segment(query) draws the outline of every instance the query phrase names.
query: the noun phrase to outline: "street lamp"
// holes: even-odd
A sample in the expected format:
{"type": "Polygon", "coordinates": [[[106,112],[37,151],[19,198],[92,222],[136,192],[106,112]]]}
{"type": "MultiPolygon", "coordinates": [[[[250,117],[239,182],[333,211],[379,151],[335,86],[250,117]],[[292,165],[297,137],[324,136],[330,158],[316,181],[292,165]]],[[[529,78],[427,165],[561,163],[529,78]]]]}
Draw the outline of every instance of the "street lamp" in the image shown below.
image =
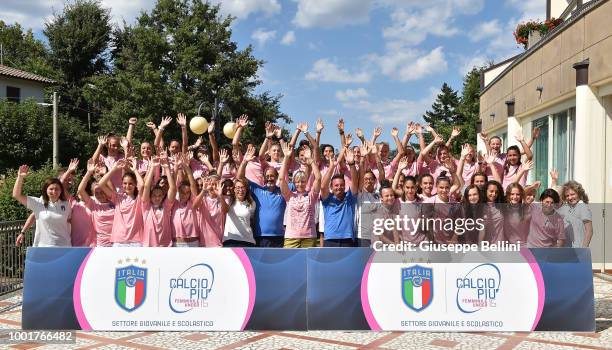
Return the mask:
{"type": "Polygon", "coordinates": [[[58,125],[57,121],[58,107],[58,99],[57,92],[53,92],[53,104],[45,103],[37,103],[38,105],[45,106],[53,106],[53,131],[52,135],[53,153],[52,160],[54,169],[58,169],[58,125]]]}

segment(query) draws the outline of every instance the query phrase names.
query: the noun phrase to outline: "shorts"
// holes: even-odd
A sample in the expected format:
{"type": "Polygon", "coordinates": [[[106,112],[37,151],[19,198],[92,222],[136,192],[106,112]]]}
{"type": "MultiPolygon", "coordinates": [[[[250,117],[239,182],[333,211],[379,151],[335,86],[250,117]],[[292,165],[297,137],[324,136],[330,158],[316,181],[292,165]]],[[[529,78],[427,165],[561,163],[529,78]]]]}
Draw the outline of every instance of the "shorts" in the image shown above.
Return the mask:
{"type": "Polygon", "coordinates": [[[351,238],[347,238],[345,239],[325,239],[324,242],[324,247],[356,247],[355,240],[351,238]]]}
{"type": "Polygon", "coordinates": [[[318,238],[285,238],[284,241],[284,248],[307,248],[316,247],[318,242],[318,238]]]}
{"type": "Polygon", "coordinates": [[[282,248],[283,246],[284,241],[284,237],[280,236],[261,236],[255,238],[257,247],[270,248],[282,248]]]}
{"type": "Polygon", "coordinates": [[[200,243],[199,241],[193,241],[189,242],[176,242],[174,243],[174,247],[178,247],[182,248],[189,247],[199,247],[200,243]]]}
{"type": "Polygon", "coordinates": [[[142,247],[142,243],[140,242],[115,242],[111,245],[114,247],[142,247]]]}

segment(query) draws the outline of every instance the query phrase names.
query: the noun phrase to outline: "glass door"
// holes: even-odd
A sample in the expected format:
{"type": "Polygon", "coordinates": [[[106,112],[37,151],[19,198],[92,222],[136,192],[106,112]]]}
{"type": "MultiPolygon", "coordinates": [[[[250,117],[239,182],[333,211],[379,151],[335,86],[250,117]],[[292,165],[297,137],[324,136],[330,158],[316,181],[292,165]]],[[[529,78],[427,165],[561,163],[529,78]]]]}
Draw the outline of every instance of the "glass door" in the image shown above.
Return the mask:
{"type": "Polygon", "coordinates": [[[534,166],[534,180],[541,182],[540,191],[544,189],[548,188],[548,164],[549,156],[548,158],[549,132],[549,117],[546,116],[533,121],[533,128],[540,128],[540,136],[532,147],[534,166]]]}

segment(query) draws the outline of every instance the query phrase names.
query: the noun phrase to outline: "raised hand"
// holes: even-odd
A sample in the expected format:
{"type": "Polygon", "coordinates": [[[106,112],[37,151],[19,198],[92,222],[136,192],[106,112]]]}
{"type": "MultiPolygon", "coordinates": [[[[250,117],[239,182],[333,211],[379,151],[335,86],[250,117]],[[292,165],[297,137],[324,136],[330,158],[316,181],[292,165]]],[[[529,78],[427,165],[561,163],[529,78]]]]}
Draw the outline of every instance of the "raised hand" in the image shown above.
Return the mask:
{"type": "Polygon", "coordinates": [[[460,133],[461,132],[460,128],[455,126],[454,128],[453,126],[451,133],[451,137],[457,137],[460,133]]]}
{"type": "Polygon", "coordinates": [[[237,120],[238,127],[246,127],[248,124],[248,116],[246,114],[243,114],[238,118],[238,122],[237,120]]]}
{"type": "Polygon", "coordinates": [[[559,173],[558,173],[557,169],[553,168],[550,172],[551,178],[553,181],[557,182],[559,177],[559,173]]]}
{"type": "Polygon", "coordinates": [[[78,168],[79,160],[76,158],[72,158],[70,162],[67,171],[69,172],[73,172],[74,174],[78,168]]]}
{"type": "Polygon", "coordinates": [[[397,137],[399,134],[399,130],[397,128],[393,127],[391,131],[391,135],[394,137],[397,137]]]}
{"type": "Polygon", "coordinates": [[[285,157],[290,157],[292,154],[293,150],[291,146],[286,142],[284,140],[280,140],[281,148],[285,157]]]}
{"type": "Polygon", "coordinates": [[[337,164],[336,157],[335,155],[331,155],[329,159],[329,169],[333,169],[335,168],[337,164]]]}
{"type": "Polygon", "coordinates": [[[227,151],[227,149],[221,149],[219,154],[220,158],[219,158],[221,163],[227,163],[229,160],[229,155],[227,151]]]}
{"type": "Polygon", "coordinates": [[[338,127],[339,132],[344,132],[345,123],[344,122],[343,118],[340,118],[338,121],[337,127],[338,127]]]}
{"type": "Polygon", "coordinates": [[[382,133],[382,129],[381,127],[377,127],[374,129],[374,133],[373,133],[375,138],[378,138],[382,133]]]}
{"type": "Polygon", "coordinates": [[[376,144],[373,142],[369,142],[369,144],[370,154],[377,155],[379,152],[377,144],[376,144]]]}
{"type": "Polygon", "coordinates": [[[177,116],[177,122],[181,127],[185,127],[186,125],[186,117],[183,113],[179,113],[177,116]]]}
{"type": "Polygon", "coordinates": [[[369,154],[371,150],[368,142],[365,142],[360,148],[361,153],[362,157],[362,158],[360,159],[365,160],[367,155],[369,154]]]}
{"type": "Polygon", "coordinates": [[[123,169],[127,166],[127,162],[125,158],[121,159],[119,159],[119,160],[115,162],[114,168],[119,169],[123,169]]]}
{"type": "Polygon", "coordinates": [[[105,136],[98,136],[97,140],[99,145],[106,145],[107,141],[107,137],[105,136]]]}
{"type": "Polygon", "coordinates": [[[541,131],[539,127],[535,127],[534,129],[533,127],[532,134],[532,138],[535,139],[539,138],[541,131]]]}
{"type": "Polygon", "coordinates": [[[318,118],[316,124],[316,132],[319,133],[324,129],[324,126],[323,122],[321,118],[318,118]]]}
{"type": "Polygon", "coordinates": [[[135,125],[137,121],[137,118],[136,117],[132,117],[128,119],[130,120],[128,121],[130,125],[135,125]]]}
{"type": "Polygon", "coordinates": [[[205,163],[209,162],[209,158],[208,154],[204,153],[201,153],[199,157],[199,159],[202,163],[207,164],[205,163]]]}
{"type": "Polygon", "coordinates": [[[248,146],[243,158],[243,161],[249,162],[255,159],[255,148],[252,144],[248,145],[248,146]]]}
{"type": "Polygon", "coordinates": [[[423,130],[422,126],[420,125],[422,124],[417,123],[415,126],[415,132],[418,134],[422,134],[423,130]]]}
{"type": "Polygon", "coordinates": [[[399,162],[398,165],[398,171],[400,171],[404,169],[408,166],[408,161],[407,157],[402,157],[399,162]]]}
{"type": "Polygon", "coordinates": [[[485,162],[489,165],[493,164],[495,162],[496,156],[493,152],[489,152],[484,158],[485,162]]]}
{"type": "Polygon", "coordinates": [[[88,159],[87,164],[87,172],[91,173],[95,173],[97,166],[96,161],[95,163],[93,159],[88,159]]]}
{"type": "Polygon", "coordinates": [[[352,136],[349,132],[348,134],[346,134],[345,138],[345,142],[347,146],[350,146],[352,144],[353,138],[352,140],[352,136]]]}
{"type": "Polygon", "coordinates": [[[169,160],[167,152],[163,151],[159,153],[159,164],[166,167],[169,166],[169,160]]]}
{"type": "Polygon", "coordinates": [[[282,134],[282,129],[277,125],[275,125],[274,128],[274,136],[279,139],[281,138],[282,134]]]}
{"type": "MultiPolygon", "coordinates": [[[[160,166],[162,162],[161,158],[158,156],[154,156],[150,158],[152,159],[151,160],[149,164],[149,167],[153,167],[154,168],[160,166]]],[[[167,158],[168,157],[164,158],[165,165],[168,165],[168,160],[167,158]]]]}
{"type": "Polygon", "coordinates": [[[121,147],[125,149],[127,149],[129,145],[129,140],[124,136],[122,136],[120,142],[121,147]]]}
{"type": "Polygon", "coordinates": [[[203,139],[201,136],[197,138],[195,144],[194,144],[196,148],[201,147],[199,146],[203,143],[203,139]]]}
{"type": "Polygon", "coordinates": [[[524,137],[522,133],[520,132],[518,132],[515,136],[515,140],[520,143],[522,143],[524,141],[524,137]]]}
{"type": "Polygon", "coordinates": [[[468,144],[464,144],[463,146],[462,144],[461,155],[461,159],[465,159],[467,156],[471,151],[471,146],[468,144]]]}
{"type": "Polygon", "coordinates": [[[309,148],[305,148],[303,152],[304,164],[309,165],[313,163],[312,152],[309,148]]]}
{"type": "Polygon", "coordinates": [[[424,127],[425,130],[430,133],[433,133],[434,131],[433,127],[430,126],[432,125],[426,124],[424,127]]]}
{"type": "Polygon", "coordinates": [[[347,147],[345,150],[345,154],[346,162],[350,165],[355,163],[354,159],[354,155],[353,150],[347,147]]]}
{"type": "Polygon", "coordinates": [[[215,126],[215,121],[212,121],[209,123],[208,130],[207,130],[209,134],[212,134],[214,132],[215,126]]]}
{"type": "Polygon", "coordinates": [[[308,124],[303,122],[301,123],[299,123],[297,127],[302,133],[306,133],[308,130],[308,124]]]}
{"type": "MultiPolygon", "coordinates": [[[[274,135],[274,125],[270,121],[266,121],[265,124],[265,131],[266,137],[273,137],[274,135]]],[[[298,124],[298,128],[299,130],[299,126],[298,124]]]]}
{"type": "Polygon", "coordinates": [[[364,136],[363,132],[361,128],[356,128],[355,131],[355,136],[356,134],[357,138],[362,139],[364,138],[364,136]]]}
{"type": "Polygon", "coordinates": [[[521,169],[525,171],[528,171],[532,169],[534,164],[535,163],[531,160],[528,160],[521,164],[521,169]]]}
{"type": "Polygon", "coordinates": [[[224,196],[225,184],[223,183],[217,183],[216,188],[217,194],[221,199],[224,196]]]}
{"type": "Polygon", "coordinates": [[[438,135],[434,138],[434,142],[437,144],[442,143],[444,142],[441,136],[438,135]]]}
{"type": "Polygon", "coordinates": [[[488,143],[489,140],[488,135],[487,133],[483,132],[482,132],[479,134],[480,138],[484,141],[482,142],[488,143]]]}
{"type": "Polygon", "coordinates": [[[27,175],[29,171],[29,166],[27,165],[21,165],[18,170],[18,176],[24,177],[27,176],[27,175]]]}
{"type": "Polygon", "coordinates": [[[172,120],[173,119],[167,116],[166,116],[164,117],[163,117],[158,128],[160,129],[164,129],[165,128],[171,123],[172,120]]]}
{"type": "Polygon", "coordinates": [[[408,135],[411,135],[415,133],[416,131],[416,125],[412,121],[408,123],[406,131],[408,135]]]}
{"type": "Polygon", "coordinates": [[[155,122],[154,124],[152,121],[150,121],[146,123],[146,126],[152,130],[155,130],[156,128],[155,122]]]}

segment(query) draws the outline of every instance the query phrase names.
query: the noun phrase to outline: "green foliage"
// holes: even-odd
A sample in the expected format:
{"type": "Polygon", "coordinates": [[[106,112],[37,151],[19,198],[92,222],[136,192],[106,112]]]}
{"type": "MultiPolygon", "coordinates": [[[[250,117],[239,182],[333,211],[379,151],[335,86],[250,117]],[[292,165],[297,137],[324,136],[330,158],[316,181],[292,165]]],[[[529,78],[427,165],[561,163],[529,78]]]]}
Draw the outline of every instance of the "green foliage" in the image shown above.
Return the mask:
{"type": "MultiPolygon", "coordinates": [[[[464,77],[461,96],[457,96],[459,94],[444,82],[440,93],[432,105],[431,111],[427,111],[423,118],[428,123],[443,137],[445,141],[449,138],[453,127],[460,127],[461,133],[454,140],[451,149],[452,154],[460,154],[462,144],[469,143],[475,145],[476,141],[476,124],[479,119],[479,104],[480,82],[479,75],[482,69],[475,67],[464,77]]],[[[426,135],[429,142],[432,136],[427,135],[426,135]]]]}
{"type": "MultiPolygon", "coordinates": [[[[4,179],[0,180],[0,221],[24,220],[28,217],[29,213],[27,208],[15,200],[12,196],[12,191],[16,178],[16,168],[8,171],[4,179]]],[[[31,170],[25,180],[23,188],[23,195],[40,197],[42,185],[47,179],[56,177],[57,171],[53,170],[51,165],[48,163],[36,170],[31,170]]]]}
{"type": "MultiPolygon", "coordinates": [[[[35,100],[30,99],[19,103],[0,101],[0,133],[2,137],[0,141],[0,174],[4,174],[9,169],[15,169],[22,164],[27,164],[33,167],[39,167],[52,159],[52,108],[37,105],[35,100]]],[[[93,138],[87,134],[83,125],[77,121],[64,115],[58,116],[59,158],[60,163],[67,164],[70,158],[78,158],[91,153],[93,138]]]]}
{"type": "MultiPolygon", "coordinates": [[[[200,0],[159,0],[151,13],[142,13],[134,26],[125,25],[114,32],[112,56],[114,67],[113,73],[94,77],[90,80],[95,87],[84,90],[88,101],[99,106],[104,116],[98,123],[100,134],[111,131],[122,132],[127,128],[126,120],[133,115],[139,118],[134,137],[136,142],[154,137],[145,126],[146,121],[158,122],[165,115],[174,116],[181,111],[190,117],[196,114],[198,105],[204,101],[203,116],[210,121],[212,107],[216,97],[224,103],[224,108],[218,117],[217,130],[221,129],[226,122],[244,113],[250,115],[254,130],[262,130],[265,121],[290,120],[287,116],[278,111],[280,96],[271,96],[267,93],[256,95],[253,89],[261,83],[257,78],[257,72],[264,62],[253,57],[251,46],[239,51],[236,43],[231,40],[231,17],[220,18],[219,7],[200,0]]],[[[244,142],[262,142],[264,133],[249,132],[244,135],[244,142]]],[[[180,138],[180,130],[174,123],[165,133],[166,138],[180,138]]],[[[221,144],[230,141],[223,136],[217,139],[221,144]]]]}
{"type": "Polygon", "coordinates": [[[49,56],[44,44],[40,41],[34,38],[31,28],[24,32],[20,24],[16,23],[13,25],[7,24],[0,19],[0,42],[3,46],[3,51],[4,65],[23,70],[51,78],[54,77],[53,70],[47,61],[49,56]]]}

